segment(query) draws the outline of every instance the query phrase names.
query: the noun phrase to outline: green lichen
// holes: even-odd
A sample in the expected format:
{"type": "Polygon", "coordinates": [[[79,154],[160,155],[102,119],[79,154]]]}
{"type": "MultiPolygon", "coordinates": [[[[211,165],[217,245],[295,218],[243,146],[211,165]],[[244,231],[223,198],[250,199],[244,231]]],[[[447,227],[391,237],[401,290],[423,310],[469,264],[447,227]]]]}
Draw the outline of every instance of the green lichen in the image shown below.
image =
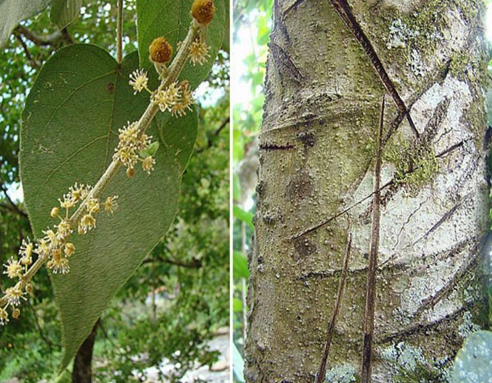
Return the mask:
{"type": "Polygon", "coordinates": [[[358,379],[356,376],[356,370],[352,365],[348,364],[344,364],[342,365],[336,366],[327,371],[325,377],[325,382],[330,383],[357,383],[358,379]]]}
{"type": "Polygon", "coordinates": [[[449,380],[449,373],[452,362],[448,359],[430,362],[424,358],[423,353],[421,348],[412,346],[404,342],[392,345],[382,351],[381,355],[382,359],[388,362],[394,370],[393,382],[398,383],[447,383],[449,380]]]}
{"type": "Polygon", "coordinates": [[[413,143],[402,139],[400,135],[398,138],[387,146],[383,154],[384,159],[389,162],[394,163],[396,167],[396,171],[394,180],[395,184],[404,186],[411,195],[415,195],[420,190],[422,186],[433,181],[439,170],[438,163],[432,145],[424,141],[420,141],[413,143]]]}

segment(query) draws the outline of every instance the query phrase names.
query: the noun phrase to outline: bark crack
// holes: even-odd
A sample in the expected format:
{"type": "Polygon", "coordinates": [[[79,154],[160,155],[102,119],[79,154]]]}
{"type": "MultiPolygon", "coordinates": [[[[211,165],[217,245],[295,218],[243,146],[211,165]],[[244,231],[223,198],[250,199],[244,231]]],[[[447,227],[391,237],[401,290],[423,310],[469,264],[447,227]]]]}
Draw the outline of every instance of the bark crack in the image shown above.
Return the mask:
{"type": "Polygon", "coordinates": [[[466,304],[452,313],[436,320],[425,324],[417,324],[411,327],[404,329],[400,328],[397,332],[386,334],[380,334],[377,338],[377,344],[395,343],[403,339],[408,339],[408,337],[421,333],[427,334],[427,332],[444,323],[452,321],[456,319],[466,310],[474,304],[471,302],[466,304]]]}
{"type": "MultiPolygon", "coordinates": [[[[415,214],[419,212],[423,205],[429,201],[430,197],[428,197],[428,198],[421,202],[417,208],[408,216],[406,220],[402,225],[400,229],[398,234],[396,243],[393,248],[392,250],[395,251],[400,241],[400,237],[406,225],[408,225],[411,219],[415,214]]],[[[390,260],[386,261],[387,262],[390,260]]]]}
{"type": "MultiPolygon", "coordinates": [[[[431,309],[439,302],[451,294],[458,281],[462,280],[467,272],[475,263],[480,256],[477,250],[476,244],[471,250],[472,257],[466,258],[464,263],[458,269],[444,286],[428,298],[422,301],[422,303],[412,317],[420,317],[426,310],[431,309]]],[[[476,237],[471,239],[478,242],[476,237]]],[[[454,248],[449,252],[453,253],[454,248]]]]}
{"type": "Polygon", "coordinates": [[[445,213],[427,232],[414,242],[413,241],[412,246],[415,246],[417,243],[426,238],[433,232],[438,229],[441,225],[451,218],[456,211],[463,203],[468,197],[470,195],[468,195],[465,197],[445,213]]]}

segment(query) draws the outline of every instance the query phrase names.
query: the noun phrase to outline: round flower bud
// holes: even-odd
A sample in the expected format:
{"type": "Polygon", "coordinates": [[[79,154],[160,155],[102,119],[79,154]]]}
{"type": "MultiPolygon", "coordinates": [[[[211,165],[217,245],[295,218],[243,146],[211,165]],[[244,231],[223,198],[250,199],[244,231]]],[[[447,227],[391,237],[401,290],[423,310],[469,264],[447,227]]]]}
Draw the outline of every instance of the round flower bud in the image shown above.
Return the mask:
{"type": "Polygon", "coordinates": [[[212,20],[214,16],[215,12],[215,8],[214,4],[212,0],[195,0],[192,5],[192,15],[195,20],[200,24],[204,25],[208,25],[212,20]]]}
{"type": "Polygon", "coordinates": [[[50,214],[52,218],[55,218],[59,216],[59,208],[57,207],[53,207],[50,214]]]}
{"type": "Polygon", "coordinates": [[[149,50],[150,60],[153,62],[163,64],[168,62],[172,59],[173,49],[170,43],[163,37],[158,37],[152,41],[151,46],[150,44],[149,50]]]}
{"type": "Polygon", "coordinates": [[[129,178],[132,178],[133,177],[135,173],[135,169],[133,168],[128,168],[126,172],[126,173],[129,178]]]}
{"type": "Polygon", "coordinates": [[[12,315],[13,318],[16,319],[20,316],[20,310],[17,308],[13,310],[12,315]]]}

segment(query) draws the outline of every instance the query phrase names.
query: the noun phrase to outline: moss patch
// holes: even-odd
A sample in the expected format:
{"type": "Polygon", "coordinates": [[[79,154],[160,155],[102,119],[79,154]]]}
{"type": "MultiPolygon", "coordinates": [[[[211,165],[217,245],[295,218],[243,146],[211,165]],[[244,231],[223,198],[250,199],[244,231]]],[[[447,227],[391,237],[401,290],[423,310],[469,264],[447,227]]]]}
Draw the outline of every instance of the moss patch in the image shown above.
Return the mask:
{"type": "Polygon", "coordinates": [[[395,182],[398,185],[403,185],[411,195],[415,195],[423,185],[427,184],[433,181],[439,170],[438,163],[432,145],[422,141],[412,143],[399,137],[389,143],[384,152],[383,156],[386,161],[394,163],[396,167],[395,182]]]}

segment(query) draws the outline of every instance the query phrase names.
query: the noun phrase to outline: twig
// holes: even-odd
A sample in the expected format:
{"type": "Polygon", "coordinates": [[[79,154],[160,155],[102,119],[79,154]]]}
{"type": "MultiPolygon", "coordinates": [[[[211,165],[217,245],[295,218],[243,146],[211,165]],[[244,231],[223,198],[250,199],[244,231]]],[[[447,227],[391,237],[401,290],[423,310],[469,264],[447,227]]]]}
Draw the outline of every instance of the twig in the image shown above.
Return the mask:
{"type": "Polygon", "coordinates": [[[372,346],[374,334],[375,289],[376,285],[375,277],[377,264],[377,258],[379,246],[380,224],[380,207],[381,203],[380,184],[381,173],[383,124],[384,120],[384,110],[385,100],[383,95],[379,125],[378,146],[375,159],[374,180],[374,194],[372,206],[372,216],[371,239],[367,278],[365,307],[364,320],[364,338],[362,358],[361,377],[361,383],[371,383],[371,372],[372,346]]]}
{"type": "Polygon", "coordinates": [[[340,309],[343,296],[346,277],[348,269],[348,264],[351,250],[352,238],[349,231],[348,237],[348,241],[344,258],[342,271],[340,275],[339,283],[336,301],[335,306],[330,323],[329,322],[327,337],[324,351],[319,370],[316,377],[316,383],[321,383],[324,381],[326,372],[326,366],[327,362],[332,339],[336,322],[337,317],[340,309]]]}
{"type": "Polygon", "coordinates": [[[67,27],[64,27],[61,31],[63,37],[63,41],[67,44],[65,45],[73,45],[75,42],[69,32],[67,27]]]}
{"type": "Polygon", "coordinates": [[[201,261],[197,259],[193,259],[192,261],[187,263],[178,261],[171,259],[167,259],[162,257],[159,257],[155,258],[149,258],[144,260],[143,263],[152,263],[156,262],[156,261],[173,265],[186,268],[192,268],[197,269],[201,267],[202,265],[201,261]]]}
{"type": "Polygon", "coordinates": [[[41,36],[34,33],[26,27],[22,25],[18,25],[13,32],[16,34],[20,34],[22,35],[33,43],[38,46],[56,46],[59,41],[63,40],[63,33],[60,31],[56,31],[49,35],[45,36],[41,36]]]}
{"type": "MultiPolygon", "coordinates": [[[[218,136],[223,129],[230,123],[230,117],[226,117],[221,123],[217,129],[213,131],[213,136],[218,136]]],[[[197,153],[201,153],[210,148],[213,146],[214,139],[210,139],[208,136],[207,141],[207,145],[203,147],[199,148],[194,151],[197,153]]]]}
{"type": "Polygon", "coordinates": [[[20,215],[26,217],[27,217],[27,214],[18,207],[17,204],[15,204],[8,194],[6,189],[3,183],[0,183],[0,189],[4,194],[7,200],[11,206],[13,210],[14,211],[20,215]]]}
{"type": "Polygon", "coordinates": [[[22,38],[22,35],[18,33],[14,33],[14,35],[19,42],[24,51],[25,55],[27,59],[30,63],[32,68],[37,68],[40,66],[39,65],[32,57],[26,44],[22,38]]]}
{"type": "Polygon", "coordinates": [[[214,135],[219,135],[219,134],[225,126],[227,126],[228,123],[229,125],[230,119],[229,115],[228,117],[224,119],[218,128],[214,131],[214,135]]]}
{"type": "Polygon", "coordinates": [[[123,0],[118,0],[118,6],[117,4],[118,9],[117,20],[117,56],[116,60],[119,65],[122,61],[122,28],[123,20],[122,22],[123,16],[123,0]]]}

